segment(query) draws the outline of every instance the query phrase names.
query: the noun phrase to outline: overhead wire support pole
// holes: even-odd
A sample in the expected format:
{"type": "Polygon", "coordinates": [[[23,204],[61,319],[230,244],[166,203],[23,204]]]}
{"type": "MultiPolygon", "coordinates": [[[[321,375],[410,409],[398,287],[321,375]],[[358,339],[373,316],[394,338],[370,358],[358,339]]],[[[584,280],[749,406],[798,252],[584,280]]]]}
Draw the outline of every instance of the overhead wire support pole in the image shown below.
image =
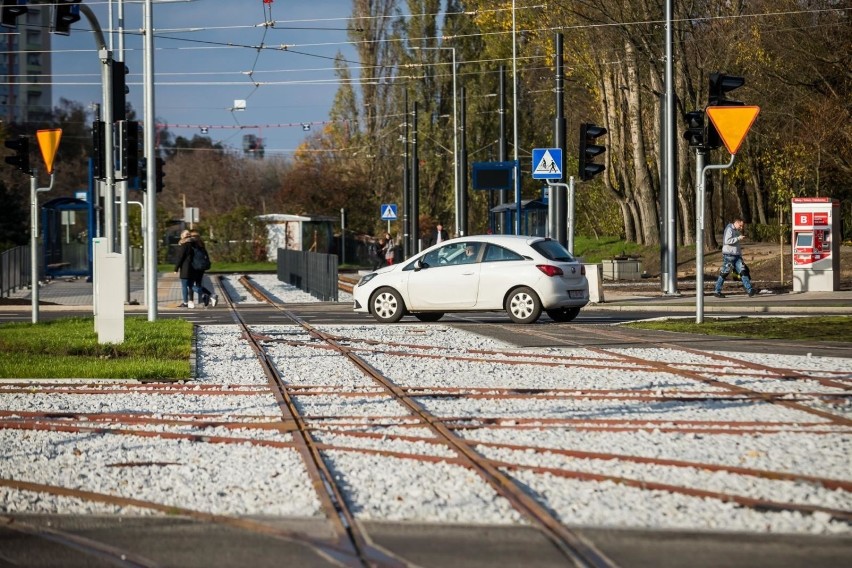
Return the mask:
{"type": "Polygon", "coordinates": [[[674,149],[675,138],[674,133],[674,105],[673,64],[673,0],[666,0],[665,16],[666,20],[666,30],[665,34],[666,52],[665,75],[665,93],[666,101],[664,122],[665,126],[664,135],[665,162],[666,172],[665,176],[666,184],[665,190],[667,219],[666,228],[667,233],[666,244],[668,249],[667,260],[668,283],[666,294],[677,295],[677,258],[676,205],[674,149]]]}
{"type": "Polygon", "coordinates": [[[516,11],[515,0],[512,1],[512,53],[513,75],[513,125],[515,173],[515,189],[516,209],[515,234],[520,236],[522,207],[521,200],[521,189],[519,159],[518,124],[518,91],[517,68],[516,24],[516,11]]]}
{"type": "Polygon", "coordinates": [[[155,107],[153,83],[154,65],[153,23],[152,0],[145,0],[144,21],[144,73],[143,77],[144,91],[144,139],[147,181],[147,189],[145,198],[146,224],[145,256],[144,260],[146,269],[146,293],[148,321],[156,321],[158,313],[157,267],[157,245],[156,192],[155,131],[155,107]]]}

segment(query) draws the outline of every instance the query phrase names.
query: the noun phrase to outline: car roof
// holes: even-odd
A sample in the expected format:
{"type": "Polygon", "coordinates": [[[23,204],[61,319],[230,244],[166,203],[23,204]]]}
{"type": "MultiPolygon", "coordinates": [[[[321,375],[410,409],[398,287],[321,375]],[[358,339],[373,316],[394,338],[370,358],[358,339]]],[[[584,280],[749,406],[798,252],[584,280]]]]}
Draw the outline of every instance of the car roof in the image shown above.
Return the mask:
{"type": "Polygon", "coordinates": [[[544,237],[523,235],[505,235],[483,234],[477,235],[467,235],[450,239],[441,243],[469,241],[472,240],[483,242],[488,242],[497,244],[504,243],[530,243],[544,240],[548,240],[544,237]]]}

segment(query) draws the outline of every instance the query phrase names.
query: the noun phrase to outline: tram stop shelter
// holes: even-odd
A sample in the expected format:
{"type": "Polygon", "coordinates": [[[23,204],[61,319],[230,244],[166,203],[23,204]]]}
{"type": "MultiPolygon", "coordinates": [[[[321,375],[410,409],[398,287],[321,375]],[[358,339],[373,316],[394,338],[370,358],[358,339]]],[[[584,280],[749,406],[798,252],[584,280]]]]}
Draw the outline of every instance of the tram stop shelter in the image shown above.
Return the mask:
{"type": "Polygon", "coordinates": [[[48,278],[85,276],[90,279],[92,274],[91,261],[91,244],[89,236],[93,234],[93,220],[88,201],[67,197],[60,197],[44,203],[41,208],[41,222],[43,246],[43,274],[48,278]]]}
{"type": "MultiPolygon", "coordinates": [[[[548,203],[538,199],[521,200],[521,216],[520,231],[521,235],[545,237],[547,233],[548,203]]],[[[517,202],[500,204],[490,210],[490,227],[495,227],[494,232],[498,234],[514,234],[515,222],[517,214],[517,202]]]]}

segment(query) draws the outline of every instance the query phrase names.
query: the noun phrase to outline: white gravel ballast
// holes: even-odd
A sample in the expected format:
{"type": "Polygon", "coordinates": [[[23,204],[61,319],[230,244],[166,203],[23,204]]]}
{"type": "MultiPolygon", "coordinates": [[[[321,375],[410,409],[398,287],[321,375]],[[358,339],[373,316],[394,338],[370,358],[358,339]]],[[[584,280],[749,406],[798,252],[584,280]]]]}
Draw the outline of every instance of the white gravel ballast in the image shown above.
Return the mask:
{"type": "MultiPolygon", "coordinates": [[[[338,338],[400,388],[412,389],[417,403],[455,429],[456,435],[496,464],[565,524],[586,526],[822,534],[852,533],[836,513],[852,514],[852,429],[807,410],[818,409],[849,420],[852,412],[847,398],[829,399],[839,389],[808,380],[806,389],[786,380],[798,406],[784,406],[757,398],[727,399],[725,389],[676,373],[681,366],[702,377],[720,378],[713,352],[704,356],[650,348],[623,351],[631,358],[668,363],[671,372],[658,372],[612,354],[580,349],[519,349],[496,340],[440,324],[372,325],[317,326],[338,338]],[[809,511],[770,512],[732,502],[727,495],[809,507],[809,511]],[[631,457],[688,462],[693,465],[637,463],[631,457]],[[641,482],[672,486],[672,490],[642,488],[641,482]],[[691,494],[691,490],[719,493],[719,498],[691,494]],[[825,487],[819,479],[840,482],[840,487],[825,487]],[[557,366],[542,364],[559,357],[557,366]],[[610,390],[609,398],[593,394],[610,390]]],[[[57,382],[31,381],[30,391],[0,380],[0,410],[8,427],[0,428],[0,479],[84,490],[101,495],[126,497],[203,512],[239,516],[321,517],[317,495],[295,445],[282,413],[250,348],[234,325],[199,327],[197,346],[197,377],[173,392],[97,392],[99,387],[128,381],[60,381],[64,387],[92,386],[84,393],[50,391],[57,382]],[[67,415],[65,432],[41,427],[31,413],[67,415]],[[30,426],[11,426],[15,419],[30,426]]],[[[336,351],[322,349],[295,325],[253,327],[281,373],[356,517],[366,520],[456,523],[523,524],[527,522],[495,489],[456,459],[458,454],[388,393],[336,351]]],[[[0,484],[0,513],[119,514],[163,514],[143,507],[119,506],[12,487],[0,484]]],[[[852,359],[786,356],[766,358],[743,354],[741,360],[851,383],[852,359]]],[[[753,369],[727,362],[723,379],[759,392],[764,385],[753,369]]],[[[262,282],[281,301],[309,301],[274,281],[262,282]]],[[[765,392],[784,392],[784,385],[769,379],[765,392]]],[[[236,296],[250,298],[235,281],[228,281],[236,296]]]]}

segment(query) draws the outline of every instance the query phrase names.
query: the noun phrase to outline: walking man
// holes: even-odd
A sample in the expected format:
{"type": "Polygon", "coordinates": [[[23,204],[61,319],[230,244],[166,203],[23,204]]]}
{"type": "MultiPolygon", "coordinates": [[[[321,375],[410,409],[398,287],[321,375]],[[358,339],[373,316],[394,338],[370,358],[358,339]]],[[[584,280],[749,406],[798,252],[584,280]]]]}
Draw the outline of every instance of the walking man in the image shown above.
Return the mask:
{"type": "Polygon", "coordinates": [[[749,270],[743,260],[740,242],[746,237],[742,234],[744,222],[741,218],[735,218],[733,222],[727,225],[724,231],[722,253],[722,264],[719,275],[715,284],[714,296],[720,298],[726,297],[722,292],[722,287],[727,277],[733,269],[740,277],[744,287],[749,297],[753,297],[755,293],[751,283],[749,270]]]}

